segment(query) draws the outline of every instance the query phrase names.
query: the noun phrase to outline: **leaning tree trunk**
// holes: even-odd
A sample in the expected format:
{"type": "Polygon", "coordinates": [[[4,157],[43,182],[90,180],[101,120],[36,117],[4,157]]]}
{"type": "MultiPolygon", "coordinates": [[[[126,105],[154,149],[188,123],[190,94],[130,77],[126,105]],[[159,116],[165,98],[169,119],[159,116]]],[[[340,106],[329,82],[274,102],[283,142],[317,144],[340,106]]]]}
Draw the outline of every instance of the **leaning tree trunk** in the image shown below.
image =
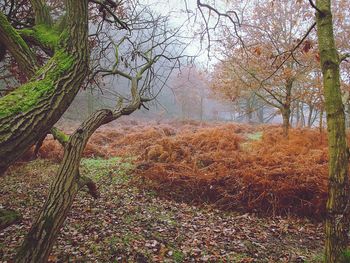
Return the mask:
{"type": "Polygon", "coordinates": [[[52,184],[49,195],[40,214],[32,226],[24,242],[16,256],[15,262],[21,262],[26,263],[31,262],[36,263],[47,262],[48,258],[60,229],[72,205],[74,199],[80,187],[80,181],[79,167],[81,156],[89,138],[97,128],[113,119],[113,113],[109,110],[101,110],[94,114],[78,128],[65,145],[65,150],[63,160],[52,184]]]}
{"type": "MultiPolygon", "coordinates": [[[[48,196],[43,208],[38,217],[33,224],[27,236],[15,258],[15,262],[28,263],[37,263],[46,262],[49,256],[60,229],[71,207],[79,188],[89,182],[81,178],[79,171],[80,160],[84,149],[90,137],[98,127],[124,115],[128,115],[141,107],[142,100],[137,90],[138,82],[141,78],[139,74],[135,78],[131,78],[131,91],[132,99],[131,103],[123,107],[118,108],[112,111],[106,109],[98,111],[90,116],[75,132],[68,140],[65,136],[61,136],[64,146],[64,155],[63,160],[55,177],[48,196]]],[[[152,61],[146,67],[151,66],[152,61]]]]}
{"type": "Polygon", "coordinates": [[[349,193],[348,170],[348,161],[349,157],[346,136],[344,108],[342,102],[340,86],[340,79],[339,66],[340,62],[339,55],[336,49],[333,32],[331,5],[331,0],[317,0],[316,4],[318,9],[316,16],[317,26],[317,31],[323,79],[325,102],[325,106],[327,119],[329,152],[329,181],[327,206],[326,229],[325,254],[327,263],[340,262],[345,262],[344,253],[348,244],[349,220],[349,193]]]}
{"type": "Polygon", "coordinates": [[[19,33],[10,24],[0,11],[0,40],[11,54],[27,73],[32,76],[31,80],[0,99],[0,174],[36,142],[44,136],[58,120],[71,103],[74,98],[87,74],[89,57],[88,46],[88,0],[66,0],[67,27],[61,33],[56,31],[47,17],[47,12],[41,7],[45,6],[43,0],[31,0],[35,11],[39,11],[36,15],[36,24],[47,23],[43,26],[37,27],[20,32],[23,34],[34,38],[43,45],[53,50],[54,54],[47,64],[40,68],[35,60],[35,57],[19,33]],[[46,34],[51,36],[45,40],[46,34]]]}

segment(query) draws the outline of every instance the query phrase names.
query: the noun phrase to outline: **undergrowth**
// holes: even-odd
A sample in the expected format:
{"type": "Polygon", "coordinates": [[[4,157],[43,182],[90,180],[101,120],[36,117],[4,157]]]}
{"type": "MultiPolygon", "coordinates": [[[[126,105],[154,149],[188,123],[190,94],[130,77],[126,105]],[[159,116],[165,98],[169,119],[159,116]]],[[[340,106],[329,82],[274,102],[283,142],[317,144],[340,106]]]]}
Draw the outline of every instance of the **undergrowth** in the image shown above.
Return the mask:
{"type": "MultiPolygon", "coordinates": [[[[274,126],[254,126],[234,124],[182,123],[173,123],[157,125],[145,125],[137,123],[105,127],[97,131],[91,139],[84,153],[84,157],[105,159],[116,157],[124,159],[136,156],[134,172],[138,179],[134,181],[141,187],[153,190],[160,196],[194,204],[211,204],[223,210],[232,210],[257,213],[267,215],[294,215],[310,217],[320,219],[324,217],[327,192],[328,157],[326,136],[318,131],[310,129],[292,129],[288,139],[284,138],[281,128],[274,126]]],[[[49,136],[45,141],[38,156],[56,161],[60,160],[62,156],[62,147],[49,136]]]]}

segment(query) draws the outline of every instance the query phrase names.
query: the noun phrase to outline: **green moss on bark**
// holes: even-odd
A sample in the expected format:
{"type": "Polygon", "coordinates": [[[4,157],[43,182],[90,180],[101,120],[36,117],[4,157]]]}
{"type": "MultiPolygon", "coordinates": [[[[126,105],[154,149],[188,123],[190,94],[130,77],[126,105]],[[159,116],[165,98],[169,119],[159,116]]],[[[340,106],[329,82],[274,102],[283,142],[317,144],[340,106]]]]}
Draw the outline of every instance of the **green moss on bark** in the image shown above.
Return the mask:
{"type": "Polygon", "coordinates": [[[19,33],[25,37],[28,37],[33,38],[37,41],[42,45],[46,47],[48,47],[54,50],[58,45],[59,43],[59,38],[60,40],[59,34],[56,30],[49,27],[45,25],[41,24],[42,25],[38,25],[31,29],[25,29],[19,30],[19,33]]]}
{"type": "Polygon", "coordinates": [[[33,78],[33,80],[23,85],[0,100],[0,118],[6,117],[12,114],[16,113],[20,114],[25,112],[29,110],[36,105],[38,100],[44,96],[46,96],[55,90],[55,83],[61,75],[72,67],[74,60],[72,56],[66,53],[62,50],[58,50],[55,54],[45,66],[38,71],[36,77],[33,78]],[[44,78],[40,79],[41,75],[44,78]]]}
{"type": "MultiPolygon", "coordinates": [[[[17,43],[21,45],[22,47],[27,46],[23,39],[21,37],[16,30],[13,29],[13,28],[8,21],[5,15],[1,12],[0,13],[0,23],[6,32],[7,34],[11,35],[15,38],[17,43]]],[[[28,47],[27,47],[28,49],[30,48],[28,47]]]]}

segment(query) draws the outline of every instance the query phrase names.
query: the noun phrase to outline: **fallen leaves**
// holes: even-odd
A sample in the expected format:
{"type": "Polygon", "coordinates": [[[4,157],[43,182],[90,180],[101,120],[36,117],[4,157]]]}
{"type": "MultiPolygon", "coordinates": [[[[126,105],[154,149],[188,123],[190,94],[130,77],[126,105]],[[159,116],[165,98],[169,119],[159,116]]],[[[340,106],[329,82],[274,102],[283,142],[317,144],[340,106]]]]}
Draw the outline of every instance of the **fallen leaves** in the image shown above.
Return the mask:
{"type": "MultiPolygon", "coordinates": [[[[130,170],[117,173],[116,167],[120,167],[121,159],[107,160],[100,160],[82,162],[88,165],[84,170],[93,173],[97,171],[90,164],[105,168],[95,175],[99,180],[101,198],[94,200],[85,192],[80,193],[64,225],[50,258],[50,262],[201,262],[285,262],[303,257],[312,260],[322,250],[322,224],[314,224],[306,220],[286,218],[259,218],[251,214],[225,213],[208,207],[200,208],[159,198],[152,192],[136,188],[130,182],[130,170]]],[[[42,204],[52,175],[57,165],[46,161],[38,160],[17,168],[13,168],[6,177],[0,179],[1,204],[20,210],[25,220],[18,225],[14,225],[0,232],[0,262],[9,261],[13,257],[16,247],[21,244],[34,216],[42,204]],[[31,171],[30,176],[25,175],[25,171],[31,171]],[[13,191],[20,187],[21,191],[13,191]]],[[[86,174],[93,177],[94,174],[86,174]]]]}

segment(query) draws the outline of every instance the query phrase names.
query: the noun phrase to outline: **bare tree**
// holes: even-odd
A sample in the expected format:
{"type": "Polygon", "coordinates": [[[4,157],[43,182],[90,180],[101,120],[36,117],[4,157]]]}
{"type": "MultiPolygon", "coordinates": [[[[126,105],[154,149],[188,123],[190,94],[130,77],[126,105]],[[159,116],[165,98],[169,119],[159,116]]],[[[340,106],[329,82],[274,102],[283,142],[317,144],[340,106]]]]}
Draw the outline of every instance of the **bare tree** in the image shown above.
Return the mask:
{"type": "Polygon", "coordinates": [[[32,0],[27,14],[34,13],[36,23],[20,25],[18,30],[12,24],[11,6],[2,9],[8,14],[0,13],[0,41],[26,74],[27,81],[0,99],[0,167],[2,172],[26,150],[37,141],[41,142],[49,131],[64,147],[64,157],[52,184],[48,197],[41,212],[33,224],[30,231],[16,257],[15,262],[46,262],[58,233],[78,191],[82,187],[87,186],[94,197],[98,197],[92,180],[79,174],[79,166],[82,153],[88,140],[97,128],[122,116],[130,114],[155,98],[173,68],[178,67],[183,59],[189,58],[183,53],[187,45],[179,39],[181,28],[173,29],[168,24],[167,17],[153,14],[150,10],[134,1],[120,10],[119,3],[112,1],[92,1],[89,6],[87,0],[77,1],[66,0],[64,6],[59,0],[56,8],[54,1],[46,3],[40,0],[32,0]],[[116,76],[126,78],[128,85],[123,95],[116,93],[114,108],[100,110],[90,115],[72,135],[68,136],[53,126],[70,104],[82,85],[86,86],[92,83],[99,86],[99,80],[116,76]],[[47,3],[58,10],[59,18],[50,12],[47,3]],[[90,28],[95,32],[88,36],[89,15],[91,19],[90,28]],[[88,45],[93,46],[93,51],[89,65],[90,55],[88,45]],[[123,19],[123,12],[127,12],[128,16],[123,19]],[[47,59],[43,61],[39,60],[40,55],[47,59]]]}

